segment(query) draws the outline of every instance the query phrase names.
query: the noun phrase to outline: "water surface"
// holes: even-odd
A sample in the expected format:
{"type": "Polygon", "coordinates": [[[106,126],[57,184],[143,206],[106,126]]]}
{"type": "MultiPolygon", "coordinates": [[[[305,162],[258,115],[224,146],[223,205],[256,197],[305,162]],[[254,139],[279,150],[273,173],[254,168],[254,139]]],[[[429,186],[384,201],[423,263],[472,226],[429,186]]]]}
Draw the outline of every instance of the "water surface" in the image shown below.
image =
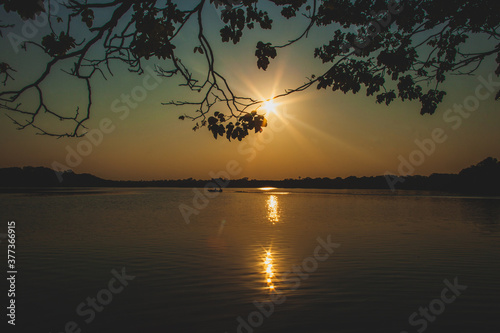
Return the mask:
{"type": "MultiPolygon", "coordinates": [[[[458,197],[419,192],[402,192],[355,190],[278,189],[267,191],[256,189],[226,189],[208,202],[197,200],[197,213],[190,216],[188,225],[178,206],[195,208],[193,189],[79,189],[0,194],[1,232],[5,232],[8,220],[16,220],[18,277],[16,299],[18,304],[16,330],[24,332],[63,332],[67,322],[74,321],[83,332],[400,332],[415,332],[424,329],[423,316],[418,315],[412,325],[408,317],[441,297],[447,279],[468,287],[431,320],[426,320],[425,332],[498,332],[500,307],[500,198],[458,197]],[[91,315],[78,315],[76,308],[108,288],[113,269],[120,272],[124,269],[133,279],[89,320],[91,315]],[[320,240],[339,244],[324,262],[313,258],[320,240]],[[282,296],[280,304],[269,305],[278,292],[282,296]]],[[[324,257],[327,253],[323,248],[319,254],[324,257]]]]}

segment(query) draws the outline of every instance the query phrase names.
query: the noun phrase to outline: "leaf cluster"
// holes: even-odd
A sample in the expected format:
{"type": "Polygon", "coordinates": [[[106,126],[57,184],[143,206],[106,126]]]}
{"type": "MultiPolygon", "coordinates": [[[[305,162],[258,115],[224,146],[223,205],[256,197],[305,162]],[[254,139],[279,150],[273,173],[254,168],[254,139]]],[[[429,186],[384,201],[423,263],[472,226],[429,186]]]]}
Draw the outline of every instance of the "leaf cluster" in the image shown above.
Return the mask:
{"type": "MultiPolygon", "coordinates": [[[[236,139],[240,141],[248,135],[252,130],[256,133],[262,132],[264,127],[267,127],[267,120],[264,115],[260,115],[255,111],[246,113],[238,118],[236,122],[227,120],[231,118],[216,110],[207,120],[203,120],[201,123],[197,123],[193,130],[197,130],[201,127],[207,126],[209,131],[212,132],[215,139],[225,136],[230,141],[236,139]]],[[[186,116],[180,116],[179,119],[184,120],[186,116]]]]}
{"type": "MultiPolygon", "coordinates": [[[[21,121],[12,119],[20,129],[30,126],[47,135],[77,137],[83,135],[84,123],[90,118],[92,106],[92,79],[95,74],[109,75],[114,62],[126,63],[130,72],[142,74],[144,60],[154,60],[160,62],[155,67],[156,73],[165,78],[180,77],[184,86],[203,97],[194,102],[182,101],[164,103],[177,106],[186,105],[193,106],[193,112],[179,118],[196,121],[195,130],[206,126],[216,139],[224,136],[229,140],[241,140],[253,131],[259,133],[268,121],[254,110],[264,102],[247,96],[236,96],[226,78],[218,71],[216,59],[206,32],[211,26],[204,21],[208,6],[222,8],[220,16],[223,26],[218,28],[222,42],[240,44],[246,30],[259,28],[265,30],[275,29],[276,18],[268,13],[269,6],[278,8],[282,18],[286,20],[306,20],[308,24],[300,35],[281,44],[274,44],[263,39],[255,45],[256,68],[267,70],[278,56],[278,49],[288,47],[311,35],[318,34],[329,37],[327,41],[315,47],[310,60],[318,59],[326,68],[323,72],[315,73],[304,84],[273,97],[278,98],[313,87],[346,93],[364,93],[379,103],[389,105],[396,100],[420,102],[420,114],[434,114],[446,95],[443,85],[452,76],[473,74],[486,59],[494,58],[497,64],[495,74],[500,76],[500,1],[496,0],[277,0],[197,0],[193,2],[145,0],[116,0],[104,2],[80,0],[69,0],[62,3],[60,16],[48,15],[50,33],[21,45],[28,51],[27,45],[39,46],[50,58],[40,76],[19,89],[0,91],[0,108],[25,118],[21,121]],[[65,59],[71,66],[64,71],[77,79],[85,81],[88,94],[88,102],[84,112],[77,108],[74,115],[68,116],[48,108],[43,99],[43,83],[57,64],[65,59]],[[192,42],[193,52],[206,66],[206,73],[197,76],[183,61],[185,57],[176,47],[178,36],[182,36],[187,27],[196,29],[192,42]],[[37,119],[44,112],[61,121],[67,121],[76,126],[71,132],[54,133],[39,126],[37,119]],[[30,90],[35,90],[40,104],[33,110],[23,109],[22,97],[30,90]],[[474,48],[471,36],[482,36],[485,41],[481,50],[474,48]],[[225,107],[224,114],[219,107],[221,103],[225,107]]],[[[47,0],[0,0],[0,7],[7,13],[15,13],[25,20],[34,18],[45,11],[47,0]]],[[[6,86],[13,78],[14,69],[1,58],[0,65],[0,80],[6,86]]],[[[12,28],[8,25],[0,25],[1,29],[12,28]]],[[[500,100],[500,90],[495,97],[500,100]]]]}

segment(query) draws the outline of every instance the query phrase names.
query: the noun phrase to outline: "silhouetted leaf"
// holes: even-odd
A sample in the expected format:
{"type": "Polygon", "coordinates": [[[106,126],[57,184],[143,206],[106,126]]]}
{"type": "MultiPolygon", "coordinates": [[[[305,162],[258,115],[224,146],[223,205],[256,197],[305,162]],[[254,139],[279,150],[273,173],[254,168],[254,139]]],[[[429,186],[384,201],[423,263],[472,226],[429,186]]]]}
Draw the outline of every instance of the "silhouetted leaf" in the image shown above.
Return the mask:
{"type": "Polygon", "coordinates": [[[45,12],[45,0],[1,0],[0,5],[3,5],[6,12],[14,11],[18,13],[20,17],[24,19],[24,20],[29,19],[35,19],[36,15],[38,15],[43,12],[45,12]]]}
{"type": "Polygon", "coordinates": [[[57,37],[54,33],[45,36],[42,40],[42,45],[46,50],[49,55],[54,56],[60,56],[66,54],[67,51],[76,46],[74,38],[68,35],[64,31],[57,37]]]}
{"type": "Polygon", "coordinates": [[[82,18],[82,22],[86,23],[87,27],[90,28],[92,27],[94,18],[94,14],[93,10],[89,9],[85,9],[81,14],[82,18]]]}
{"type": "Polygon", "coordinates": [[[288,19],[296,16],[296,10],[291,6],[287,6],[289,7],[284,7],[281,12],[282,16],[283,16],[288,19]]]}
{"type": "Polygon", "coordinates": [[[274,59],[277,55],[276,49],[270,44],[272,43],[264,43],[260,41],[257,44],[257,49],[255,52],[255,54],[258,59],[257,64],[258,68],[260,68],[264,70],[266,70],[270,62],[269,63],[269,58],[270,58],[274,59]]]}
{"type": "Polygon", "coordinates": [[[208,124],[210,125],[214,125],[218,122],[217,118],[211,116],[211,117],[208,118],[208,124]]]}

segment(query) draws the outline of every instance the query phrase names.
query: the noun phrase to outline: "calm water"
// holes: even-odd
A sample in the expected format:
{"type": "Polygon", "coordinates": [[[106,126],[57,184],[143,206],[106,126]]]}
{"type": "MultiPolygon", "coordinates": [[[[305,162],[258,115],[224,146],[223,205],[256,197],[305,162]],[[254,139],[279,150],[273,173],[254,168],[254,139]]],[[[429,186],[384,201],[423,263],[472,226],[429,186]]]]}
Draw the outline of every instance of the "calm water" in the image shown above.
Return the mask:
{"type": "MultiPolygon", "coordinates": [[[[64,332],[68,322],[74,322],[82,332],[370,332],[500,332],[500,198],[437,196],[416,192],[399,192],[397,196],[387,191],[283,190],[267,191],[229,188],[212,200],[186,223],[178,208],[180,204],[193,206],[193,189],[93,189],[42,193],[0,194],[0,233],[6,233],[8,220],[15,220],[17,237],[16,332],[64,332]],[[126,286],[113,279],[112,269],[136,278],[125,282],[126,286]],[[321,247],[318,239],[335,244],[331,254],[321,247]],[[446,285],[444,280],[464,286],[454,294],[446,285]],[[95,311],[88,302],[97,297],[95,311]],[[428,314],[417,313],[430,307],[428,314]],[[442,293],[448,302],[441,301],[442,293]]],[[[5,254],[6,244],[4,239],[0,245],[5,254]]]]}

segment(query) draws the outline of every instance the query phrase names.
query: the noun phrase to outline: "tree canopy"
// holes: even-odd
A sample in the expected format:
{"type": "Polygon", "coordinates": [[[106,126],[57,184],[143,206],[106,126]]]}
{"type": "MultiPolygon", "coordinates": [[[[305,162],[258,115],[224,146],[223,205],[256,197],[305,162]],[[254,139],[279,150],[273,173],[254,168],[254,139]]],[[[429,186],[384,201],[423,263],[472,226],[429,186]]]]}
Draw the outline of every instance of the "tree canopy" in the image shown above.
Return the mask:
{"type": "MultiPolygon", "coordinates": [[[[186,88],[200,93],[201,99],[194,101],[166,101],[167,105],[190,105],[193,111],[178,117],[195,121],[194,130],[205,127],[218,137],[241,140],[252,131],[259,132],[267,125],[267,119],[258,111],[263,102],[251,96],[237,96],[231,88],[231,84],[215,65],[213,42],[207,38],[207,30],[212,29],[203,18],[208,6],[218,7],[223,25],[219,32],[222,42],[238,44],[250,29],[279,29],[270,7],[278,8],[281,16],[288,20],[307,19],[308,24],[301,34],[278,45],[267,42],[265,32],[255,48],[256,66],[265,71],[279,57],[279,51],[329,27],[329,42],[316,47],[310,59],[329,65],[328,69],[304,79],[304,83],[273,97],[278,98],[313,87],[346,93],[364,93],[379,103],[389,104],[396,100],[421,102],[420,114],[433,114],[445,95],[442,84],[453,75],[469,75],[475,72],[486,59],[494,58],[498,64],[495,74],[500,76],[500,2],[496,0],[400,0],[194,0],[188,1],[162,0],[119,0],[99,1],[67,0],[62,3],[51,0],[0,0],[1,9],[0,34],[16,51],[33,52],[36,47],[48,56],[42,73],[24,85],[13,85],[17,73],[7,59],[0,59],[0,81],[4,86],[0,93],[0,106],[19,129],[34,127],[41,134],[59,137],[79,137],[86,133],[85,123],[92,115],[92,99],[93,79],[95,75],[109,76],[115,63],[124,63],[132,73],[143,74],[145,61],[156,60],[155,73],[165,78],[181,77],[186,88]],[[62,65],[68,76],[86,83],[88,102],[71,115],[48,106],[44,99],[44,83],[56,66],[62,65]],[[180,34],[191,21],[197,28],[194,53],[199,55],[207,69],[203,76],[196,75],[183,60],[187,56],[176,49],[180,34]],[[22,34],[13,16],[20,16],[25,22],[46,23],[49,33],[32,40],[22,34]],[[61,132],[40,120],[42,113],[67,123],[70,129],[61,132]],[[23,100],[29,92],[36,92],[37,102],[34,107],[26,106],[23,100]],[[473,39],[483,39],[481,50],[474,46],[473,39]]],[[[495,98],[500,99],[500,91],[495,98]]]]}

